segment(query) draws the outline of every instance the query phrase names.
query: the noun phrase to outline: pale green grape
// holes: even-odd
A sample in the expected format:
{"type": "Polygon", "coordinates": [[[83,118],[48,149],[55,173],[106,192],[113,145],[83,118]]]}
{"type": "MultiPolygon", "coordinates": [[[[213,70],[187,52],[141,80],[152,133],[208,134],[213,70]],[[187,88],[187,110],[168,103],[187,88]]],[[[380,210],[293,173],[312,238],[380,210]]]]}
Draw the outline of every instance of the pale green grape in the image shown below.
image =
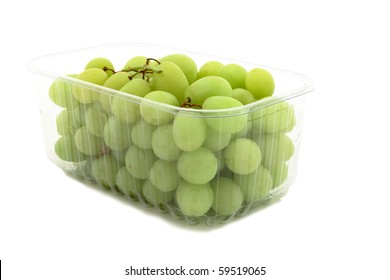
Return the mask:
{"type": "Polygon", "coordinates": [[[174,192],[163,192],[158,189],[148,180],[146,180],[143,185],[143,189],[142,192],[147,202],[153,205],[154,205],[158,206],[162,204],[166,204],[170,203],[173,199],[174,192]]]}
{"type": "Polygon", "coordinates": [[[206,121],[202,117],[200,113],[190,112],[179,112],[176,116],[173,123],[173,138],[175,143],[181,150],[186,151],[193,151],[201,147],[206,137],[207,129],[206,121]]]}
{"type": "Polygon", "coordinates": [[[74,117],[76,122],[80,123],[82,125],[86,125],[86,113],[89,108],[90,108],[90,104],[79,104],[81,105],[77,107],[72,110],[72,113],[74,117]]]}
{"type": "MultiPolygon", "coordinates": [[[[77,106],[78,106],[79,102],[75,99],[71,91],[73,89],[72,88],[71,84],[67,81],[59,79],[55,79],[57,80],[54,80],[49,89],[49,96],[52,101],[57,105],[64,108],[67,108],[71,109],[77,106]]],[[[78,75],[67,75],[71,77],[75,77],[78,75]]]]}
{"type": "Polygon", "coordinates": [[[156,127],[148,123],[142,119],[139,119],[134,125],[131,132],[131,138],[133,143],[139,147],[145,149],[152,149],[152,136],[153,132],[156,127]]]}
{"type": "Polygon", "coordinates": [[[265,199],[268,197],[273,185],[273,180],[270,173],[264,166],[260,165],[255,171],[247,175],[243,175],[235,174],[233,179],[236,184],[239,185],[244,197],[244,203],[248,204],[265,199]]]}
{"type": "Polygon", "coordinates": [[[231,139],[231,135],[230,133],[218,131],[213,129],[209,126],[208,125],[207,131],[207,135],[205,140],[203,144],[204,147],[214,152],[219,151],[223,149],[230,143],[231,139]]]}
{"type": "Polygon", "coordinates": [[[233,89],[238,88],[245,88],[245,81],[247,73],[247,71],[241,66],[237,64],[228,64],[223,66],[220,70],[218,75],[228,81],[233,89]]]}
{"type": "Polygon", "coordinates": [[[142,194],[142,190],[143,182],[142,180],[134,177],[130,174],[125,166],[121,167],[116,175],[116,184],[120,192],[121,192],[126,195],[128,195],[135,198],[139,198],[137,197],[142,194]]]}
{"type": "Polygon", "coordinates": [[[114,74],[114,67],[111,61],[106,58],[98,57],[99,58],[95,58],[89,61],[85,67],[85,70],[93,68],[96,68],[104,70],[108,77],[114,74]]]}
{"type": "Polygon", "coordinates": [[[205,215],[211,207],[214,199],[213,191],[209,183],[203,184],[193,184],[185,181],[181,181],[176,191],[176,201],[179,207],[184,214],[188,216],[192,216],[197,217],[205,215]]]}
{"type": "Polygon", "coordinates": [[[92,164],[92,168],[93,174],[98,182],[104,187],[113,189],[115,187],[116,181],[116,176],[121,166],[120,165],[112,155],[108,154],[101,156],[94,160],[92,164]]]}
{"type": "MultiPolygon", "coordinates": [[[[107,74],[103,70],[96,68],[93,68],[82,71],[76,78],[79,80],[102,86],[108,78],[107,74]]],[[[72,88],[72,92],[75,98],[81,103],[86,104],[91,103],[99,98],[99,93],[98,93],[92,89],[88,88],[83,85],[79,85],[73,84],[72,88]]]]}
{"type": "Polygon", "coordinates": [[[153,133],[152,138],[152,148],[155,155],[159,158],[166,161],[175,161],[179,158],[180,151],[174,142],[173,133],[173,124],[167,124],[158,127],[153,133]]]}
{"type": "Polygon", "coordinates": [[[58,115],[56,119],[56,125],[58,134],[63,136],[66,135],[74,135],[77,129],[79,129],[81,126],[80,122],[77,121],[74,115],[72,110],[67,109],[63,109],[58,115]]]}
{"type": "Polygon", "coordinates": [[[164,110],[164,104],[167,104],[175,106],[179,106],[177,98],[173,95],[167,92],[158,90],[157,91],[153,91],[145,95],[144,99],[151,100],[156,102],[165,103],[161,104],[161,108],[155,105],[143,100],[140,105],[141,114],[144,120],[150,124],[159,126],[160,125],[166,124],[172,121],[174,117],[173,113],[168,111],[164,110]]]}
{"type": "Polygon", "coordinates": [[[291,139],[287,135],[283,134],[269,134],[264,133],[256,140],[259,144],[260,149],[262,152],[262,164],[268,168],[268,167],[282,164],[286,161],[290,159],[294,153],[294,145],[291,139]]]}
{"type": "Polygon", "coordinates": [[[143,97],[147,94],[152,91],[152,87],[150,83],[142,79],[134,79],[124,85],[119,91],[127,93],[141,97],[143,97]]]}
{"type": "Polygon", "coordinates": [[[274,100],[279,103],[273,104],[255,111],[253,111],[252,115],[253,129],[257,130],[261,130],[263,132],[271,133],[291,131],[295,124],[295,116],[293,107],[288,103],[272,97],[273,98],[268,100],[274,100]]]}
{"type": "Polygon", "coordinates": [[[220,77],[214,76],[207,76],[196,81],[191,84],[188,88],[185,93],[185,97],[191,97],[191,103],[196,104],[202,106],[204,101],[208,98],[212,96],[227,96],[232,97],[232,89],[229,83],[224,79],[220,77]]]}
{"type": "Polygon", "coordinates": [[[127,149],[131,143],[131,129],[132,129],[131,125],[121,122],[114,117],[111,116],[106,123],[104,127],[103,135],[105,143],[109,148],[120,151],[127,149]]]}
{"type": "MultiPolygon", "coordinates": [[[[116,90],[119,90],[129,82],[130,82],[129,75],[128,73],[124,72],[117,72],[108,78],[103,85],[105,87],[116,90]]],[[[107,93],[103,93],[99,95],[99,100],[106,112],[110,113],[111,111],[111,107],[113,96],[107,93]]]]}
{"type": "Polygon", "coordinates": [[[278,165],[271,165],[268,169],[273,179],[273,187],[275,188],[281,185],[287,180],[288,176],[288,167],[286,163],[281,163],[278,165]]]}
{"type": "Polygon", "coordinates": [[[130,174],[136,178],[143,179],[147,179],[149,176],[150,170],[155,160],[155,159],[152,149],[142,149],[135,145],[131,145],[126,154],[125,159],[126,167],[130,174]]]}
{"type": "Polygon", "coordinates": [[[125,157],[127,150],[120,151],[114,150],[110,150],[110,154],[121,164],[119,165],[125,165],[125,157]]]}
{"type": "Polygon", "coordinates": [[[153,165],[150,170],[149,178],[152,184],[161,191],[167,192],[176,190],[179,184],[180,180],[180,176],[177,169],[177,163],[173,161],[164,161],[160,159],[155,161],[153,165]]]}
{"type": "Polygon", "coordinates": [[[194,184],[204,184],[212,180],[216,174],[218,170],[218,161],[214,154],[209,150],[203,147],[202,147],[194,151],[188,152],[182,152],[180,155],[177,163],[180,176],[187,181],[194,184]]]}
{"type": "Polygon", "coordinates": [[[86,126],[91,133],[99,137],[103,137],[103,133],[105,125],[108,119],[107,114],[96,109],[94,107],[90,107],[86,113],[86,126]]]}
{"type": "MultiPolygon", "coordinates": [[[[207,118],[207,124],[213,129],[220,132],[230,133],[231,134],[236,133],[242,130],[246,125],[248,118],[246,111],[236,111],[234,112],[222,112],[213,114],[211,118],[207,118]]],[[[243,106],[239,101],[231,97],[225,96],[213,96],[206,99],[203,105],[203,109],[220,109],[235,108],[243,106]]]]}
{"type": "Polygon", "coordinates": [[[224,177],[220,177],[215,179],[210,182],[213,192],[214,200],[212,206],[213,210],[218,214],[225,215],[233,215],[241,206],[243,202],[243,195],[241,190],[239,186],[232,180],[224,177]]]}
{"type": "Polygon", "coordinates": [[[156,67],[162,71],[160,72],[154,72],[152,75],[152,86],[154,90],[166,91],[170,93],[175,96],[178,102],[182,103],[185,98],[184,94],[189,86],[188,81],[185,75],[181,69],[174,63],[170,61],[165,61],[160,64],[156,67]]]}
{"type": "Polygon", "coordinates": [[[64,136],[60,138],[59,138],[55,144],[54,149],[55,152],[58,157],[62,160],[70,162],[81,162],[85,160],[85,155],[78,150],[75,144],[73,136],[64,136]]]}
{"type": "Polygon", "coordinates": [[[232,92],[232,97],[239,101],[244,105],[249,104],[256,101],[252,93],[248,90],[241,88],[234,88],[232,92]]]}
{"type": "MultiPolygon", "coordinates": [[[[146,64],[147,58],[144,56],[136,56],[134,57],[133,57],[127,62],[123,68],[123,70],[128,70],[135,67],[144,66],[146,64]]],[[[129,72],[127,73],[132,73],[130,72],[129,72]]]]}
{"type": "Polygon", "coordinates": [[[274,80],[270,72],[264,69],[258,68],[254,68],[247,73],[245,81],[245,88],[250,91],[253,95],[255,99],[261,99],[265,97],[270,96],[273,94],[275,86],[274,80]]]}
{"type": "Polygon", "coordinates": [[[247,174],[251,173],[256,170],[259,166],[261,162],[261,152],[258,146],[253,140],[245,138],[238,138],[231,141],[229,145],[225,148],[224,153],[225,162],[228,168],[235,173],[240,174],[247,174]]]}
{"type": "Polygon", "coordinates": [[[74,137],[76,148],[77,146],[78,150],[87,155],[98,155],[103,150],[104,146],[102,138],[96,136],[88,131],[88,128],[85,126],[83,126],[77,130],[74,137]]]}
{"type": "Polygon", "coordinates": [[[197,74],[197,66],[194,60],[188,56],[183,54],[173,54],[165,56],[163,58],[159,59],[160,62],[169,61],[170,61],[176,64],[183,72],[187,79],[189,84],[190,84],[196,80],[197,74]]]}
{"type": "Polygon", "coordinates": [[[217,61],[208,61],[200,67],[200,68],[197,75],[197,79],[200,79],[207,76],[218,76],[219,73],[221,68],[223,67],[223,64],[217,61]]]}

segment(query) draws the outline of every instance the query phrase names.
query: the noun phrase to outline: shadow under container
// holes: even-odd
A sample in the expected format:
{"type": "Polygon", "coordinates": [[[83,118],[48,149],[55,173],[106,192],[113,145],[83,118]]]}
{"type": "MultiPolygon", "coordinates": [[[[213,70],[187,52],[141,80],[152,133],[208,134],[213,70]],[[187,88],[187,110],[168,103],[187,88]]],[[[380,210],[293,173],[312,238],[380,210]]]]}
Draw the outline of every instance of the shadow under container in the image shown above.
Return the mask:
{"type": "Polygon", "coordinates": [[[305,95],[314,89],[310,79],[300,74],[244,62],[165,47],[132,43],[100,46],[38,57],[30,62],[29,69],[36,74],[36,83],[45,145],[48,158],[65,172],[76,177],[81,181],[87,179],[100,188],[127,199],[132,203],[140,203],[148,207],[155,207],[158,212],[169,213],[188,223],[205,223],[210,226],[216,223],[223,223],[246,214],[253,209],[268,205],[284,196],[295,180],[297,173],[299,149],[302,135],[303,110],[305,95]],[[175,53],[186,54],[195,61],[198,67],[209,61],[218,61],[224,64],[237,63],[248,71],[254,68],[263,68],[270,72],[275,82],[274,95],[237,108],[212,110],[180,107],[159,103],[126,93],[78,80],[72,75],[82,71],[89,60],[98,57],[105,57],[121,68],[130,58],[141,54],[149,57],[158,58],[175,53]],[[93,102],[81,103],[73,99],[74,90],[92,95],[93,102]],[[64,104],[53,104],[49,91],[62,91],[65,100],[64,104]]]}

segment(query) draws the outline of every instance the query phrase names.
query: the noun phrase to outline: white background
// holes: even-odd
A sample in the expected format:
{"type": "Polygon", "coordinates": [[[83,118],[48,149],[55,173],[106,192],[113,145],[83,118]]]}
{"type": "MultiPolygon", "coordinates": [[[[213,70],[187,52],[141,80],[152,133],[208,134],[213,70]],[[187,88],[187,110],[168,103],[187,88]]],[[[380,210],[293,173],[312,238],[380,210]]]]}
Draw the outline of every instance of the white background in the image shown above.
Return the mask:
{"type": "MultiPolygon", "coordinates": [[[[390,279],[390,187],[389,88],[390,68],[389,18],[387,1],[372,0],[368,1],[226,1],[97,1],[53,1],[37,0],[33,1],[3,1],[0,10],[1,31],[0,154],[0,254],[3,279],[131,279],[123,273],[130,266],[205,268],[218,270],[218,266],[267,266],[267,274],[259,279],[390,279]],[[121,202],[113,197],[85,186],[67,176],[46,158],[32,74],[26,71],[26,62],[35,56],[102,44],[119,42],[149,42],[233,58],[300,72],[313,78],[317,89],[306,98],[304,130],[297,179],[287,195],[279,203],[222,227],[210,229],[183,226],[150,211],[121,202]]],[[[214,276],[203,279],[229,279],[225,276],[214,276]]],[[[253,277],[236,276],[235,279],[258,279],[253,277]]],[[[153,279],[145,276],[133,279],[153,279]]]]}

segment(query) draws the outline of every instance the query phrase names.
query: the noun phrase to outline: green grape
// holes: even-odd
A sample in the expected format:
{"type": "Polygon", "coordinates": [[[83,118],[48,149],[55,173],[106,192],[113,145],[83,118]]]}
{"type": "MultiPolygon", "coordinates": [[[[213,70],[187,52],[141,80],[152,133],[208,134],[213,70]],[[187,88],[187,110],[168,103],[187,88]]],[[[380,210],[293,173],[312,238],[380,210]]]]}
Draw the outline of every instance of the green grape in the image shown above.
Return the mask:
{"type": "MultiPolygon", "coordinates": [[[[97,68],[93,68],[82,71],[76,78],[79,80],[102,86],[108,77],[106,73],[102,70],[97,68]]],[[[86,87],[82,85],[73,84],[72,89],[73,96],[81,103],[86,104],[91,103],[99,98],[99,93],[98,93],[92,89],[86,87]]]]}
{"type": "Polygon", "coordinates": [[[177,169],[177,163],[173,161],[164,161],[160,159],[155,161],[153,165],[150,170],[149,178],[151,182],[155,187],[161,191],[166,192],[172,191],[176,190],[179,184],[180,180],[180,176],[177,169]]]}
{"type": "MultiPolygon", "coordinates": [[[[295,124],[295,116],[293,107],[285,101],[279,101],[279,102],[252,112],[252,120],[253,124],[252,127],[256,130],[260,130],[263,132],[271,133],[291,131],[295,124]]],[[[269,100],[280,100],[272,97],[273,98],[269,100]]]]}
{"type": "Polygon", "coordinates": [[[239,186],[232,180],[224,177],[220,177],[215,179],[210,182],[213,192],[214,199],[213,201],[212,208],[217,214],[224,215],[233,215],[241,206],[243,202],[243,194],[239,186]]]}
{"type": "Polygon", "coordinates": [[[158,189],[148,180],[146,180],[143,185],[143,187],[142,192],[146,200],[149,204],[156,205],[166,204],[170,203],[173,199],[174,192],[163,192],[158,189]]]}
{"type": "Polygon", "coordinates": [[[179,112],[176,116],[173,123],[173,138],[175,143],[181,150],[186,151],[193,151],[201,147],[206,137],[207,129],[206,121],[202,117],[200,113],[192,112],[179,112]]]}
{"type": "Polygon", "coordinates": [[[288,167],[286,163],[281,163],[278,165],[271,165],[268,169],[273,179],[273,188],[279,187],[281,185],[287,180],[288,176],[288,167]]]}
{"type": "Polygon", "coordinates": [[[179,106],[177,98],[173,95],[167,92],[158,90],[157,91],[153,91],[145,95],[144,99],[162,103],[159,109],[157,105],[155,105],[143,100],[140,105],[141,114],[144,120],[150,124],[159,126],[160,125],[166,124],[172,121],[174,117],[173,113],[165,110],[164,109],[163,104],[167,104],[175,106],[179,106]]]}
{"type": "Polygon", "coordinates": [[[244,201],[246,204],[250,204],[254,202],[263,200],[268,197],[273,185],[273,180],[270,173],[264,166],[260,165],[255,171],[247,175],[243,175],[235,174],[233,179],[236,184],[239,185],[244,197],[244,201]]]}
{"type": "Polygon", "coordinates": [[[197,217],[205,215],[211,207],[213,203],[214,198],[213,191],[209,183],[203,184],[193,184],[185,181],[181,181],[176,191],[176,201],[179,207],[184,214],[188,216],[192,216],[197,217]]]}
{"type": "Polygon", "coordinates": [[[228,64],[223,66],[220,70],[218,75],[228,81],[233,89],[238,88],[245,88],[245,82],[247,71],[241,66],[237,64],[228,64]]]}
{"type": "Polygon", "coordinates": [[[85,69],[85,70],[93,68],[97,68],[103,70],[104,70],[108,77],[109,77],[114,74],[114,67],[111,61],[105,58],[98,57],[100,58],[95,58],[89,61],[86,66],[85,69]]]}
{"type": "Polygon", "coordinates": [[[150,170],[154,162],[155,158],[152,149],[142,149],[135,145],[131,145],[126,154],[125,159],[126,167],[130,174],[136,178],[143,179],[147,179],[149,176],[150,170]]]}
{"type": "Polygon", "coordinates": [[[185,97],[190,97],[191,103],[196,104],[202,106],[204,101],[208,98],[212,96],[227,96],[232,97],[232,89],[229,83],[224,79],[220,77],[214,76],[207,76],[196,81],[189,86],[185,93],[185,97]]]}
{"type": "Polygon", "coordinates": [[[116,183],[116,176],[121,166],[120,165],[116,160],[116,159],[109,154],[104,154],[106,155],[101,156],[93,161],[92,166],[92,170],[94,175],[98,182],[99,183],[104,187],[113,189],[115,187],[116,183]]]}
{"type": "Polygon", "coordinates": [[[110,150],[110,154],[115,158],[120,165],[125,165],[125,157],[127,150],[120,151],[114,150],[110,150]]]}
{"type": "Polygon", "coordinates": [[[265,97],[270,96],[273,94],[275,86],[274,80],[270,72],[264,69],[259,68],[255,68],[248,72],[246,76],[245,83],[245,88],[250,91],[253,95],[255,99],[261,99],[265,97]]]}
{"type": "Polygon", "coordinates": [[[212,151],[215,152],[219,151],[223,149],[230,143],[231,139],[231,134],[226,132],[217,131],[208,126],[207,131],[207,135],[205,140],[203,144],[204,147],[207,148],[212,151]]]}
{"type": "Polygon", "coordinates": [[[132,129],[131,134],[131,138],[133,143],[139,147],[145,149],[152,149],[152,135],[155,128],[156,127],[148,123],[142,119],[139,119],[135,124],[132,129]]]}
{"type": "Polygon", "coordinates": [[[154,72],[152,75],[152,86],[154,90],[165,91],[170,93],[175,96],[179,103],[183,102],[185,98],[184,94],[189,86],[188,81],[185,75],[181,69],[174,63],[170,61],[165,61],[160,64],[156,67],[162,71],[160,72],[154,72]]]}
{"type": "MultiPolygon", "coordinates": [[[[243,110],[242,112],[238,111],[228,112],[218,112],[214,114],[209,118],[207,118],[207,124],[213,129],[220,132],[230,133],[231,134],[236,133],[242,130],[246,125],[248,118],[247,112],[243,110]]],[[[225,96],[213,96],[206,99],[203,105],[203,109],[222,109],[235,108],[243,106],[239,101],[231,97],[225,96]]]]}
{"type": "Polygon", "coordinates": [[[80,106],[74,108],[72,113],[74,117],[76,122],[80,123],[82,125],[86,125],[86,113],[89,108],[90,108],[90,104],[80,104],[80,106]]]}
{"type": "Polygon", "coordinates": [[[81,126],[80,122],[77,121],[74,115],[72,110],[67,109],[63,109],[58,115],[56,119],[56,125],[58,134],[63,136],[66,135],[74,135],[77,129],[79,129],[81,126]]]}
{"type": "Polygon", "coordinates": [[[231,141],[229,145],[225,148],[224,153],[225,162],[228,168],[235,173],[245,175],[253,172],[257,169],[261,162],[261,152],[258,146],[253,140],[245,138],[238,138],[231,141]]]}
{"type": "MultiPolygon", "coordinates": [[[[118,90],[119,90],[129,82],[130,82],[129,74],[125,72],[117,72],[111,76],[104,82],[103,86],[111,89],[118,90]]],[[[108,93],[103,93],[99,95],[99,100],[106,112],[109,113],[111,112],[111,107],[113,96],[108,93]]]]}
{"type": "Polygon", "coordinates": [[[119,91],[127,93],[141,97],[143,97],[147,94],[152,91],[152,87],[150,83],[142,79],[133,79],[122,87],[119,91]]]}
{"type": "Polygon", "coordinates": [[[96,109],[94,107],[90,107],[86,113],[86,126],[91,133],[99,137],[103,137],[104,128],[106,123],[108,119],[107,114],[96,109]]]}
{"type": "Polygon", "coordinates": [[[197,66],[193,59],[186,55],[182,54],[173,54],[165,56],[163,58],[159,59],[160,62],[169,61],[170,61],[176,64],[183,72],[186,77],[189,84],[190,84],[196,80],[197,74],[197,66]]]}
{"type": "MultiPolygon", "coordinates": [[[[55,79],[57,80],[54,80],[49,89],[49,96],[52,101],[57,105],[63,108],[68,108],[70,109],[75,107],[78,106],[79,102],[75,99],[71,91],[73,89],[72,88],[71,84],[67,81],[59,79],[55,79]]],[[[74,78],[78,75],[67,75],[74,78]]]]}
{"type": "Polygon", "coordinates": [[[173,124],[167,124],[158,127],[153,133],[152,138],[152,148],[155,155],[159,158],[166,161],[175,161],[179,158],[180,151],[174,142],[173,133],[173,124]]]}
{"type": "Polygon", "coordinates": [[[219,73],[221,68],[223,67],[223,64],[217,61],[209,61],[207,62],[201,66],[198,72],[197,77],[198,80],[204,77],[209,76],[218,76],[219,73]]]}
{"type": "Polygon", "coordinates": [[[263,133],[257,140],[259,144],[260,149],[262,152],[262,164],[268,168],[268,167],[282,164],[286,161],[290,159],[294,153],[294,145],[291,139],[287,135],[283,134],[268,134],[263,133]]]}
{"type": "Polygon", "coordinates": [[[85,160],[85,155],[78,150],[75,144],[73,136],[61,136],[56,142],[54,148],[54,150],[57,156],[62,160],[70,162],[81,162],[85,160]]]}
{"type": "Polygon", "coordinates": [[[87,126],[83,126],[77,130],[74,137],[76,148],[77,146],[78,150],[87,155],[97,155],[101,152],[103,151],[104,145],[102,139],[102,138],[96,136],[89,132],[87,126]]]}
{"type": "Polygon", "coordinates": [[[234,88],[232,92],[232,97],[239,101],[244,105],[249,104],[255,102],[255,99],[252,93],[248,90],[241,88],[234,88]]]}
{"type": "Polygon", "coordinates": [[[130,174],[125,166],[124,166],[122,167],[121,167],[116,175],[116,184],[120,192],[126,195],[128,195],[135,198],[139,198],[137,197],[142,194],[142,190],[143,182],[142,180],[134,177],[130,174]]]}
{"type": "Polygon", "coordinates": [[[203,147],[202,147],[194,151],[188,152],[182,152],[179,157],[177,165],[178,167],[179,173],[183,179],[191,183],[196,184],[204,184],[212,180],[216,174],[218,170],[218,161],[214,154],[209,150],[203,147]]]}
{"type": "Polygon", "coordinates": [[[106,123],[104,127],[103,135],[105,143],[109,148],[115,150],[122,151],[126,149],[130,146],[131,142],[131,129],[132,129],[131,125],[121,122],[115,118],[116,117],[111,116],[106,123]]]}

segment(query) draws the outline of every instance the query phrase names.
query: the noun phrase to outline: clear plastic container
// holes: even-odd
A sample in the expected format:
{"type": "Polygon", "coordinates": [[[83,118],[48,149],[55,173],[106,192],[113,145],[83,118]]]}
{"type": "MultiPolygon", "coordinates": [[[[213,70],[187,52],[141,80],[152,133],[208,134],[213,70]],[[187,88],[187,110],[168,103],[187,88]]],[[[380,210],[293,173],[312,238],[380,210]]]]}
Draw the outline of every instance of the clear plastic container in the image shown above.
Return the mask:
{"type": "Polygon", "coordinates": [[[99,46],[38,57],[30,61],[29,70],[35,73],[45,144],[48,158],[67,173],[73,175],[81,180],[88,179],[98,187],[127,198],[130,203],[141,203],[149,207],[155,207],[158,212],[169,213],[189,223],[205,223],[212,226],[215,222],[225,222],[248,213],[250,209],[261,208],[284,196],[296,178],[302,129],[304,96],[313,90],[311,79],[299,74],[250,63],[161,46],[130,43],[99,46]],[[224,64],[238,64],[248,71],[255,68],[269,70],[275,82],[275,90],[271,98],[265,98],[236,108],[212,110],[174,106],[147,100],[141,97],[85,82],[68,75],[82,72],[87,62],[98,57],[104,57],[110,60],[116,69],[121,69],[130,58],[141,55],[158,59],[173,53],[186,54],[194,60],[198,68],[208,61],[218,61],[224,64]],[[111,110],[115,99],[126,105],[124,110],[135,117],[128,122],[119,120],[111,110]],[[48,95],[50,90],[67,91],[68,104],[57,106],[48,95]],[[90,92],[95,96],[93,103],[73,102],[72,93],[76,90],[90,92]],[[176,143],[173,134],[174,127],[179,118],[188,127],[179,133],[184,140],[184,147],[176,143]],[[157,122],[144,117],[140,111],[150,111],[158,117],[157,122]],[[90,122],[95,122],[93,134],[87,124],[88,118],[90,122]],[[186,144],[199,138],[200,143],[191,146],[186,144]],[[79,139],[76,146],[76,133],[79,139]],[[202,128],[199,132],[199,123],[202,128]]]}

